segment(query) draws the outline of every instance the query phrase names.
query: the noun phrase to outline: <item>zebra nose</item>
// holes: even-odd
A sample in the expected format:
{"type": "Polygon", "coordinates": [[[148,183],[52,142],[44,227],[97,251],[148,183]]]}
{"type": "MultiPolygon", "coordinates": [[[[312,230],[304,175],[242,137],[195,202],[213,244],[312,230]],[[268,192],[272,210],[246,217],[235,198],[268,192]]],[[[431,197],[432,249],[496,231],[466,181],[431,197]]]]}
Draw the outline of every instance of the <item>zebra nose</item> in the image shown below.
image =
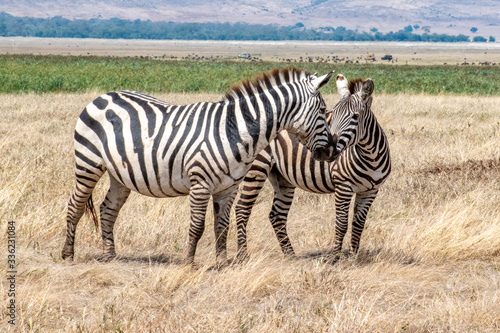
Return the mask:
{"type": "Polygon", "coordinates": [[[327,162],[331,162],[337,159],[338,156],[340,152],[337,148],[338,138],[338,134],[336,133],[334,133],[329,144],[330,151],[329,152],[329,156],[326,160],[327,162]]]}
{"type": "Polygon", "coordinates": [[[334,148],[333,149],[333,151],[336,151],[336,147],[338,142],[338,135],[339,134],[335,133],[331,136],[331,139],[329,136],[329,143],[330,147],[334,148]]]}
{"type": "Polygon", "coordinates": [[[339,153],[337,149],[338,134],[337,136],[336,132],[332,137],[332,135],[328,135],[328,143],[324,146],[318,148],[314,150],[313,154],[313,158],[314,158],[320,161],[332,162],[333,161],[338,157],[339,153]]]}

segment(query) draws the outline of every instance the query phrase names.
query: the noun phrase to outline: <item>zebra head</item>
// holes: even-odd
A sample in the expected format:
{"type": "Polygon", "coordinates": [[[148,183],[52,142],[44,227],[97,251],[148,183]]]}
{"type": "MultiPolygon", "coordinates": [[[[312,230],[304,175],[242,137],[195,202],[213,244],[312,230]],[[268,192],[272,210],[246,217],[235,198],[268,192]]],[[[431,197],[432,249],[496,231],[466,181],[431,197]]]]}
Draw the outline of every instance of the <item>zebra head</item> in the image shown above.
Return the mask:
{"type": "Polygon", "coordinates": [[[372,95],[374,88],[374,82],[369,78],[365,80],[361,79],[357,79],[350,82],[340,73],[337,77],[337,88],[341,98],[331,111],[330,128],[338,137],[337,149],[340,153],[347,148],[356,145],[363,134],[363,129],[360,125],[360,115],[363,119],[363,115],[370,111],[372,100],[372,95]]]}
{"type": "Polygon", "coordinates": [[[331,162],[337,158],[339,154],[337,148],[337,136],[332,134],[326,121],[326,104],[319,90],[323,87],[328,84],[333,75],[333,71],[318,78],[315,74],[309,75],[305,82],[303,101],[294,116],[289,126],[286,126],[287,131],[294,136],[312,152],[314,158],[318,160],[331,162]]]}

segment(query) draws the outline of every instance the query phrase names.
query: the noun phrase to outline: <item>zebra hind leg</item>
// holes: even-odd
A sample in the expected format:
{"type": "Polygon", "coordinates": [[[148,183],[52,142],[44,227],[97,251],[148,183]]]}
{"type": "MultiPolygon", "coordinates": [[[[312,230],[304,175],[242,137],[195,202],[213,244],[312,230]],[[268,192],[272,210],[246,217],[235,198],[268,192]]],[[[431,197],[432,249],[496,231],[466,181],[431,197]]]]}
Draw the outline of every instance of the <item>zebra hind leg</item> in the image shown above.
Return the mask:
{"type": "Polygon", "coordinates": [[[66,217],[67,224],[66,239],[62,250],[61,255],[64,260],[68,259],[73,261],[74,255],[74,248],[76,228],[79,221],[84,212],[89,199],[91,200],[92,191],[104,172],[104,169],[97,167],[94,172],[77,164],[75,173],[76,179],[76,185],[74,191],[69,200],[67,208],[67,219],[66,217]]]}
{"type": "Polygon", "coordinates": [[[227,238],[229,226],[230,213],[236,195],[238,191],[238,187],[236,187],[228,193],[213,195],[214,217],[214,229],[216,244],[216,254],[217,266],[222,266],[226,264],[227,260],[227,238]]]}
{"type": "Polygon", "coordinates": [[[186,263],[190,265],[194,264],[194,258],[197,245],[205,229],[205,225],[206,211],[211,194],[207,188],[198,184],[191,187],[189,196],[190,200],[190,211],[191,219],[189,231],[188,249],[186,259],[186,263]]]}
{"type": "Polygon", "coordinates": [[[238,249],[237,254],[237,261],[241,262],[248,259],[247,227],[247,226],[252,209],[255,204],[256,200],[264,185],[267,178],[267,173],[259,172],[261,171],[251,169],[245,178],[243,184],[239,198],[235,208],[236,217],[238,249]]]}
{"type": "Polygon", "coordinates": [[[350,254],[354,255],[358,253],[359,248],[359,244],[362,232],[363,232],[366,219],[369,210],[372,204],[376,197],[378,190],[359,194],[356,195],[354,210],[354,214],[352,226],[351,245],[350,254]]]}
{"type": "Polygon", "coordinates": [[[269,218],[281,248],[283,255],[294,256],[295,254],[288,235],[286,227],[288,215],[292,204],[295,190],[295,187],[279,174],[271,173],[269,178],[274,188],[274,198],[271,213],[270,211],[269,218]]]}
{"type": "Polygon", "coordinates": [[[100,211],[101,227],[103,247],[104,253],[103,260],[108,261],[112,259],[116,256],[113,231],[114,225],[120,210],[125,203],[131,191],[131,190],[123,185],[110,175],[110,186],[106,196],[100,207],[100,211]]]}

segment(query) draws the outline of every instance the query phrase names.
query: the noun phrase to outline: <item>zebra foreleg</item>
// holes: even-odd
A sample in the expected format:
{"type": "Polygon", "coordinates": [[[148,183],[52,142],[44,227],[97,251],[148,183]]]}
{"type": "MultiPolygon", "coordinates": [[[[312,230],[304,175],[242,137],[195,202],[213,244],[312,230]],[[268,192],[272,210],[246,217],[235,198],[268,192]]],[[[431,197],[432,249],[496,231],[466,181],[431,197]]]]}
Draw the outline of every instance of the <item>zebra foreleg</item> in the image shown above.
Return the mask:
{"type": "Polygon", "coordinates": [[[263,187],[273,165],[272,158],[270,152],[270,148],[269,146],[259,154],[253,164],[243,181],[239,198],[235,208],[236,215],[237,235],[238,248],[237,257],[238,262],[248,259],[247,240],[247,225],[252,209],[255,204],[257,198],[263,187]]]}
{"type": "Polygon", "coordinates": [[[368,212],[379,190],[374,190],[374,191],[362,193],[356,195],[353,221],[352,225],[351,246],[350,253],[355,254],[358,252],[360,239],[362,232],[363,232],[366,219],[368,212]]]}
{"type": "Polygon", "coordinates": [[[237,255],[237,261],[245,261],[248,257],[247,227],[247,225],[254,205],[258,196],[264,185],[267,175],[262,178],[256,177],[252,177],[248,174],[241,189],[240,197],[235,208],[236,215],[237,235],[238,248],[237,255]]]}
{"type": "Polygon", "coordinates": [[[113,233],[114,225],[120,210],[126,201],[131,191],[131,190],[126,187],[117,181],[114,177],[110,176],[110,186],[106,196],[100,207],[100,214],[102,238],[104,254],[103,260],[107,261],[112,259],[116,256],[114,242],[114,237],[113,233]]]}
{"type": "Polygon", "coordinates": [[[295,254],[286,229],[287,219],[293,200],[295,189],[285,178],[280,175],[272,172],[269,178],[274,188],[274,198],[271,213],[270,211],[269,218],[283,253],[285,255],[293,256],[295,254]]]}
{"type": "Polygon", "coordinates": [[[214,218],[214,229],[216,244],[216,257],[217,265],[221,266],[225,264],[227,260],[227,238],[229,226],[230,213],[236,195],[238,191],[238,187],[236,187],[228,193],[218,194],[213,196],[214,218]]]}
{"type": "Polygon", "coordinates": [[[67,259],[73,260],[74,254],[74,247],[76,228],[79,221],[85,210],[85,206],[90,197],[95,186],[104,171],[99,168],[99,175],[81,166],[77,165],[76,170],[76,185],[73,193],[68,203],[67,220],[67,227],[66,238],[61,255],[64,260],[67,259]]]}
{"type": "Polygon", "coordinates": [[[348,222],[349,208],[353,193],[341,189],[337,185],[335,194],[336,212],[336,216],[335,237],[334,244],[333,255],[332,259],[336,260],[340,256],[342,248],[344,238],[348,228],[348,222]]]}
{"type": "Polygon", "coordinates": [[[198,184],[191,187],[190,192],[190,210],[191,220],[189,230],[188,249],[186,259],[186,263],[192,265],[194,262],[194,258],[198,242],[204,232],[205,226],[206,210],[211,195],[209,190],[201,185],[198,184]]]}

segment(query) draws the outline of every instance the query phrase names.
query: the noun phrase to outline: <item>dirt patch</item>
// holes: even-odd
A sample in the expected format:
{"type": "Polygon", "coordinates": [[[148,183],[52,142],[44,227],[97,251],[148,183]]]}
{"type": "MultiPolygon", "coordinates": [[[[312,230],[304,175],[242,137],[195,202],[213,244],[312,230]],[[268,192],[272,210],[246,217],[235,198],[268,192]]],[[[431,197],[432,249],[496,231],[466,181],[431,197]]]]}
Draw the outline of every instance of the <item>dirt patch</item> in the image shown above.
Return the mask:
{"type": "Polygon", "coordinates": [[[493,173],[497,174],[500,173],[500,159],[488,159],[484,160],[468,160],[464,162],[455,164],[445,165],[439,165],[423,169],[417,171],[417,174],[428,175],[440,175],[445,174],[450,175],[455,175],[459,174],[464,175],[479,177],[480,178],[487,177],[487,175],[493,173]]]}

